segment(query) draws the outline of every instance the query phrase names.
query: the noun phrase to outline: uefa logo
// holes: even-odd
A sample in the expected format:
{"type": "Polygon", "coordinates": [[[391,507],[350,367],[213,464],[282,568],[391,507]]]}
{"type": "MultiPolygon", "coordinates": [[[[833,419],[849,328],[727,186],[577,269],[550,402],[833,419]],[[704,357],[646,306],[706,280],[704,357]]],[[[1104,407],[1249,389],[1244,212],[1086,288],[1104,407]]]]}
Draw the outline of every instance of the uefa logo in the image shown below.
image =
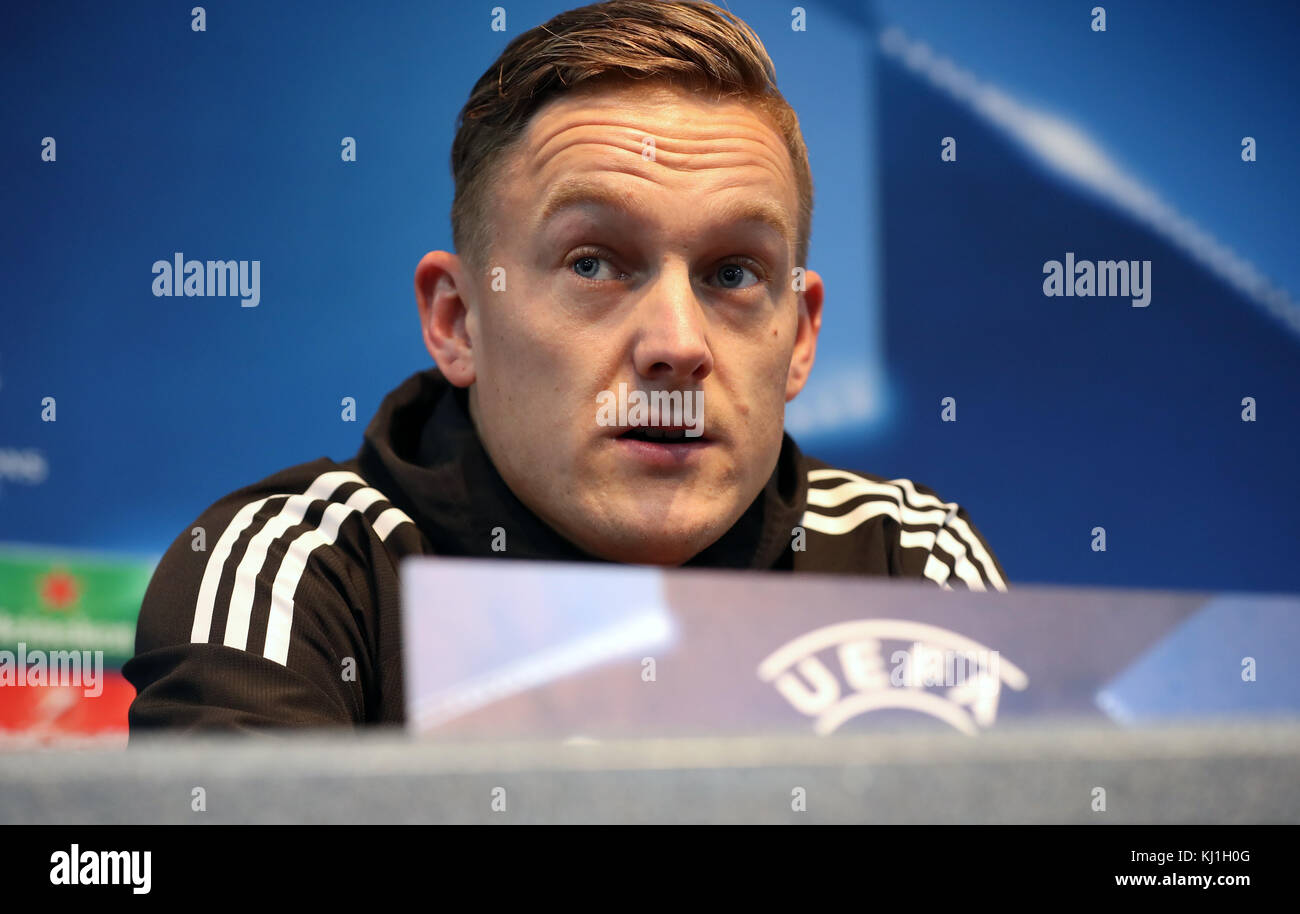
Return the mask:
{"type": "Polygon", "coordinates": [[[820,735],[829,735],[849,720],[865,713],[889,709],[909,710],[932,716],[971,736],[994,724],[1003,685],[1020,692],[1029,686],[1027,674],[994,651],[966,637],[936,626],[903,620],[877,619],[840,623],[811,631],[788,642],[765,658],[756,671],[761,680],[771,684],[796,710],[814,719],[814,731],[820,735]]]}

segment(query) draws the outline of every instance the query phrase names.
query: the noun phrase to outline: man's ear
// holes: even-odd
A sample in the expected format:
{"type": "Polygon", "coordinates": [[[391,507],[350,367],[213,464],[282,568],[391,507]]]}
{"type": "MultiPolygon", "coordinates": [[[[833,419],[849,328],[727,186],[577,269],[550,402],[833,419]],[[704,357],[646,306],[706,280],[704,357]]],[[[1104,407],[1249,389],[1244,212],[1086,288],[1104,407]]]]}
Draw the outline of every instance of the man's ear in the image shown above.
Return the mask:
{"type": "Polygon", "coordinates": [[[803,389],[810,375],[815,358],[816,345],[821,325],[824,286],[820,277],[815,271],[807,270],[804,276],[804,291],[798,294],[799,303],[798,322],[793,353],[787,379],[786,402],[793,400],[803,389]]]}
{"type": "Polygon", "coordinates": [[[425,345],[443,375],[455,386],[466,387],[474,382],[475,376],[472,341],[468,322],[470,315],[466,300],[468,276],[459,257],[446,251],[432,251],[423,256],[415,271],[415,291],[425,345]]]}

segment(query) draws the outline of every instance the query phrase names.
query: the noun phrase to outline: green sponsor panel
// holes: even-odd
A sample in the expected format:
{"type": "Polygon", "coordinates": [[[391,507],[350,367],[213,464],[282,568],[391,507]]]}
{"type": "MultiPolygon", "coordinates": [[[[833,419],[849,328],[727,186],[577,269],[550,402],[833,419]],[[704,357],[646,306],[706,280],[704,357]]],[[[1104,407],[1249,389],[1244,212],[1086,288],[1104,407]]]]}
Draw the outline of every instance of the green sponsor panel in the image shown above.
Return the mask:
{"type": "Polygon", "coordinates": [[[119,666],[134,653],[134,632],[141,603],[155,563],[137,558],[123,558],[0,545],[0,649],[15,650],[21,642],[29,649],[56,650],[102,650],[107,666],[119,666]]]}

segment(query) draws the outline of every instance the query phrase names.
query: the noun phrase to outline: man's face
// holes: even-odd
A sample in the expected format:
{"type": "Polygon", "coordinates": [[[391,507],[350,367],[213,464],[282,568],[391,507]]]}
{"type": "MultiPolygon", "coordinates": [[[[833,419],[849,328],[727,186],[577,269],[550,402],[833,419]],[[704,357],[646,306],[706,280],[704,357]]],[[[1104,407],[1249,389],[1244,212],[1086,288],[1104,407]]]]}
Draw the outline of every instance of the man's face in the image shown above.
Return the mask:
{"type": "Polygon", "coordinates": [[[540,109],[501,166],[492,195],[493,248],[480,276],[462,275],[467,351],[452,380],[471,378],[470,407],[481,439],[503,479],[524,503],[559,533],[591,554],[622,562],[680,564],[710,545],[732,526],[761,490],[775,467],[781,445],[785,403],[803,388],[820,320],[821,280],[808,273],[803,294],[792,289],[798,206],[796,178],[782,137],[761,114],[743,102],[715,101],[669,86],[616,84],[567,93],[540,109]],[[702,397],[703,435],[671,443],[598,421],[601,404],[618,395],[621,384],[630,392],[678,391],[702,397]]]}

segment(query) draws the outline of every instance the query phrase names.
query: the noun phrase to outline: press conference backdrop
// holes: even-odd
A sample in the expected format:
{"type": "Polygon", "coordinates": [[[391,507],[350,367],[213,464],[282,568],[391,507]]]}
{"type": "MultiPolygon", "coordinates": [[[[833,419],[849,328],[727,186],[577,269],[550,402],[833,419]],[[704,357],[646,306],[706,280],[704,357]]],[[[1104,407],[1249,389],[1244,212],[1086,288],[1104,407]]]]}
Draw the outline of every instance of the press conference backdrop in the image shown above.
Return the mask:
{"type": "MultiPolygon", "coordinates": [[[[807,451],[837,464],[920,481],[968,507],[1015,582],[1265,591],[1294,590],[1300,481],[1296,472],[1300,265],[1296,265],[1297,21],[1293,3],[1108,2],[1102,22],[1087,4],[810,0],[801,4],[736,1],[729,5],[764,39],[808,142],[817,193],[810,261],[828,287],[814,379],[789,411],[788,426],[807,451]],[[1138,261],[1129,294],[1047,296],[1049,262],[1138,261]]],[[[472,84],[510,39],[562,10],[564,3],[491,4],[208,3],[200,23],[190,4],[6,4],[3,13],[0,257],[4,264],[0,334],[0,542],[125,556],[146,566],[215,498],[294,462],[351,455],[383,393],[430,362],[418,334],[411,274],[424,251],[450,247],[448,154],[456,115],[472,84]],[[176,258],[260,263],[255,308],[236,297],[156,297],[152,264],[176,258]]],[[[28,583],[57,602],[68,586],[34,576],[28,583]]]]}

